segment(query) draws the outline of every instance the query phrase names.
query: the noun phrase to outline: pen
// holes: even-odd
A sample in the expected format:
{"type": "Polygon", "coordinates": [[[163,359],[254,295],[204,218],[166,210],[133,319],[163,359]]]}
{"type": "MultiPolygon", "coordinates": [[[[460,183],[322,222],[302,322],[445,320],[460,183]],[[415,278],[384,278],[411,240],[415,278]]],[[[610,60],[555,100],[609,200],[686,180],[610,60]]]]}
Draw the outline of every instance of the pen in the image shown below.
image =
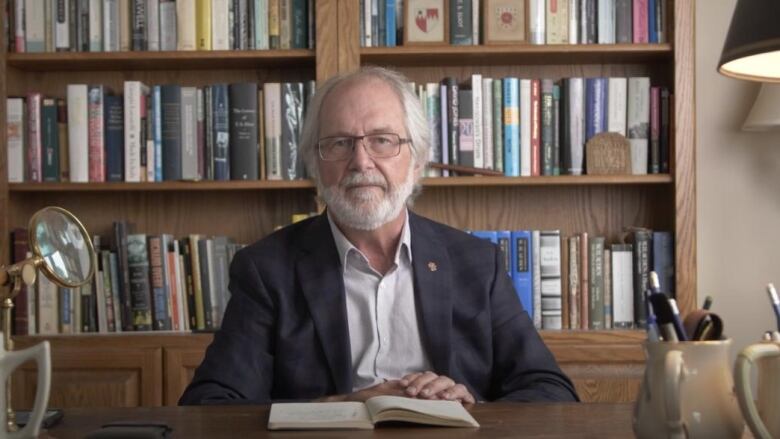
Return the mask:
{"type": "Polygon", "coordinates": [[[681,321],[679,311],[675,299],[667,299],[671,307],[672,313],[673,318],[671,323],[673,324],[679,340],[682,341],[687,341],[688,338],[681,321]]]}
{"type": "Polygon", "coordinates": [[[703,306],[704,311],[705,310],[709,310],[711,307],[713,300],[712,296],[708,296],[710,295],[706,296],[703,306]]]}
{"type": "Polygon", "coordinates": [[[767,291],[770,298],[777,322],[779,332],[780,330],[780,299],[778,299],[778,295],[776,290],[773,284],[769,283],[767,286],[767,291]]]}

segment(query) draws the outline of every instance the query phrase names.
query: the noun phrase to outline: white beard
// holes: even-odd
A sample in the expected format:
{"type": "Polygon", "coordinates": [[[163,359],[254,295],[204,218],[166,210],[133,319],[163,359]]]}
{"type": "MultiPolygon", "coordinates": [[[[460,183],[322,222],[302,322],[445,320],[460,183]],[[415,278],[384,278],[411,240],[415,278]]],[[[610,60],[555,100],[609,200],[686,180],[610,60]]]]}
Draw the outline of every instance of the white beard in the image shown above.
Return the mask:
{"type": "Polygon", "coordinates": [[[391,186],[380,172],[374,171],[367,173],[350,173],[340,182],[329,187],[324,187],[318,178],[317,184],[320,196],[335,219],[345,226],[360,230],[374,230],[398,217],[414,189],[414,177],[413,166],[409,167],[406,180],[399,186],[391,186]],[[360,188],[352,187],[367,184],[377,185],[360,188]]]}

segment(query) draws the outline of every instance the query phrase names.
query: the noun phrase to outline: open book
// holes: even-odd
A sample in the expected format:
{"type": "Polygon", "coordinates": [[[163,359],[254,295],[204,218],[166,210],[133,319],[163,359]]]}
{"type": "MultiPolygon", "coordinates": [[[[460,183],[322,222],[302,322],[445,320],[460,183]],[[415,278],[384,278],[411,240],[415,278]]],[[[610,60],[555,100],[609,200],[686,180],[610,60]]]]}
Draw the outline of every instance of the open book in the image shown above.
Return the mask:
{"type": "Polygon", "coordinates": [[[373,429],[375,423],[383,421],[397,421],[449,427],[479,427],[478,423],[463,407],[460,402],[450,401],[424,400],[393,396],[377,396],[369,399],[364,403],[360,402],[287,403],[274,403],[271,408],[268,426],[269,430],[288,429],[373,429]]]}

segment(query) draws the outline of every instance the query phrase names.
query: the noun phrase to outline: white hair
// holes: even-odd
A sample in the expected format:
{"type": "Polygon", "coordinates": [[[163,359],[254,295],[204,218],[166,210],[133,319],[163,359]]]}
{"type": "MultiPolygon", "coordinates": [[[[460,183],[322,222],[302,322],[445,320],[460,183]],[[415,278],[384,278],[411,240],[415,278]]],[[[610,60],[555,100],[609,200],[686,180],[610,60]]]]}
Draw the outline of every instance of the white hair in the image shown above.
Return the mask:
{"type": "MultiPolygon", "coordinates": [[[[338,86],[347,83],[370,79],[377,79],[388,85],[398,97],[404,111],[404,124],[407,132],[406,137],[410,139],[410,146],[414,164],[424,169],[429,159],[430,139],[430,128],[421,104],[407,78],[401,73],[381,67],[365,67],[355,72],[335,76],[326,81],[322,86],[318,88],[314,97],[306,110],[306,115],[300,142],[300,152],[309,176],[319,182],[318,156],[317,144],[320,134],[320,113],[323,104],[329,93],[338,86]]],[[[417,184],[423,172],[419,172],[415,182],[415,194],[409,197],[410,202],[419,190],[417,184]]]]}

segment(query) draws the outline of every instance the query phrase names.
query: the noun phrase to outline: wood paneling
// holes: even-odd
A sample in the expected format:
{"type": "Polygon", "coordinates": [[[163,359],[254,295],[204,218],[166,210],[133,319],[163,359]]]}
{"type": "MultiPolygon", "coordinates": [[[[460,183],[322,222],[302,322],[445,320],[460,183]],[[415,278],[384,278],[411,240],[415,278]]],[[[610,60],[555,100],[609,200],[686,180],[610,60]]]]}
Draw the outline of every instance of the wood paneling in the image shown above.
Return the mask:
{"type": "Polygon", "coordinates": [[[166,379],[165,396],[165,405],[176,405],[183,392],[192,380],[196,369],[203,360],[205,353],[205,346],[198,348],[165,348],[165,375],[166,379]]]}
{"type": "Polygon", "coordinates": [[[339,39],[338,30],[338,13],[337,0],[316,0],[315,8],[316,10],[316,76],[319,83],[331,77],[339,72],[338,43],[339,39]]]}

